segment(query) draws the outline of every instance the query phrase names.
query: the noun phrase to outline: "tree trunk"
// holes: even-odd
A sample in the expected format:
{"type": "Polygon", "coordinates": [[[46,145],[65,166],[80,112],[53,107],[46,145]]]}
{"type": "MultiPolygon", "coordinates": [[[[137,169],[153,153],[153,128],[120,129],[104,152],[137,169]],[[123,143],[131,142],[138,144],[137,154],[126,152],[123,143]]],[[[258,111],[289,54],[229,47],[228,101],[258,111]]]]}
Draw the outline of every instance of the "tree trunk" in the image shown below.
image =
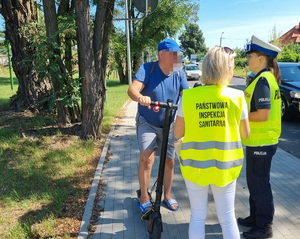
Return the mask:
{"type": "MultiPolygon", "coordinates": [[[[70,84],[68,80],[71,78],[71,74],[66,74],[67,71],[72,71],[71,56],[71,41],[70,37],[66,43],[67,49],[64,55],[69,58],[63,63],[61,52],[59,48],[54,49],[55,56],[50,59],[49,58],[50,64],[56,63],[60,66],[59,71],[56,75],[52,75],[51,78],[53,83],[54,89],[59,99],[63,96],[59,93],[61,88],[68,84],[70,84]],[[59,75],[64,75],[64,82],[62,83],[57,76],[61,76],[59,75]],[[68,68],[64,65],[68,63],[68,68]]],[[[48,41],[49,47],[55,43],[59,46],[61,45],[58,33],[58,24],[56,11],[55,0],[43,0],[44,7],[44,11],[46,30],[48,41]]],[[[56,105],[58,117],[58,123],[64,125],[77,122],[80,120],[80,113],[78,110],[77,104],[73,107],[64,106],[64,102],[60,101],[56,101],[56,105]]],[[[68,6],[69,1],[67,0],[61,1],[62,7],[59,8],[60,12],[59,14],[68,14],[69,9],[68,6]]],[[[68,94],[72,95],[72,92],[68,92],[68,94]]]]}
{"type": "MultiPolygon", "coordinates": [[[[50,45],[54,43],[54,41],[58,45],[60,45],[59,39],[59,35],[57,34],[58,28],[56,12],[55,0],[43,0],[43,4],[44,14],[45,19],[46,33],[48,40],[48,44],[50,45]]],[[[57,101],[56,104],[57,113],[58,117],[58,123],[64,125],[68,124],[70,123],[70,119],[68,116],[66,107],[64,107],[61,101],[57,101]]],[[[53,83],[54,89],[54,91],[58,92],[59,90],[60,85],[58,81],[55,77],[56,76],[51,76],[51,79],[53,83]]],[[[54,63],[53,62],[57,60],[57,56],[61,55],[60,51],[57,47],[54,51],[56,57],[54,55],[50,60],[49,58],[50,64],[50,65],[54,63]]],[[[62,70],[66,70],[64,69],[60,69],[61,72],[58,72],[58,76],[62,74],[62,70]]],[[[57,97],[60,97],[59,93],[57,97]]]]}
{"type": "MultiPolygon", "coordinates": [[[[99,77],[101,84],[101,90],[105,89],[105,83],[106,71],[108,56],[108,52],[110,40],[111,31],[112,27],[112,21],[113,17],[114,7],[115,0],[97,0],[97,7],[95,19],[95,24],[93,42],[93,47],[95,58],[95,65],[96,73],[99,77]]],[[[105,96],[105,91],[103,95],[105,96]]]]}
{"type": "Polygon", "coordinates": [[[34,0],[20,0],[16,1],[12,0],[0,0],[0,12],[5,21],[6,34],[6,39],[10,42],[12,51],[12,64],[14,72],[19,82],[19,85],[17,93],[13,98],[12,104],[17,111],[27,109],[33,111],[48,109],[48,102],[40,103],[41,99],[42,100],[50,95],[50,91],[52,87],[48,80],[40,81],[36,73],[32,71],[32,62],[23,62],[27,58],[31,58],[35,50],[32,47],[32,45],[26,35],[21,33],[24,24],[37,22],[36,11],[34,0]]]}
{"type": "Polygon", "coordinates": [[[117,69],[119,77],[120,83],[123,84],[128,84],[128,78],[124,73],[123,64],[123,60],[120,55],[119,52],[116,52],[115,55],[115,60],[117,64],[117,69]]]}
{"type": "Polygon", "coordinates": [[[100,122],[101,120],[99,116],[100,109],[99,104],[102,100],[99,94],[99,82],[97,81],[94,62],[94,55],[92,45],[92,28],[91,24],[90,11],[89,0],[78,0],[75,4],[75,10],[77,14],[77,28],[78,42],[79,62],[79,66],[81,67],[79,72],[82,79],[82,115],[83,137],[86,138],[93,138],[99,136],[100,132],[100,122]]]}
{"type": "MultiPolygon", "coordinates": [[[[67,32],[65,36],[65,53],[64,60],[66,68],[69,71],[67,72],[71,72],[73,69],[72,58],[73,60],[72,49],[72,40],[74,40],[72,34],[68,32],[67,32]]],[[[61,0],[60,4],[58,8],[58,16],[64,16],[67,14],[71,16],[74,12],[75,8],[74,4],[74,0],[71,0],[71,4],[70,5],[70,0],[61,0]]]]}
{"type": "Polygon", "coordinates": [[[92,28],[91,24],[89,0],[79,0],[75,2],[75,7],[77,15],[77,29],[78,41],[79,63],[80,67],[84,67],[80,71],[80,76],[82,79],[82,115],[83,137],[86,138],[101,138],[100,126],[103,116],[103,110],[105,99],[105,80],[108,50],[110,33],[111,29],[114,6],[114,0],[98,0],[94,28],[94,39],[92,39],[92,28]]]}

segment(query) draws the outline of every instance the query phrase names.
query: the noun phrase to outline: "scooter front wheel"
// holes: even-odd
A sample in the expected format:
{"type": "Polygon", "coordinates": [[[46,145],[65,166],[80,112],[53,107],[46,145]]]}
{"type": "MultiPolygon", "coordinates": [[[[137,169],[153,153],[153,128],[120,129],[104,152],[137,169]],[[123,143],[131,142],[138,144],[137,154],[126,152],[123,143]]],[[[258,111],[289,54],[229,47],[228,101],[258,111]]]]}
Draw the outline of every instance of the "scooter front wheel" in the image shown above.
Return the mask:
{"type": "Polygon", "coordinates": [[[162,226],[162,222],[161,218],[157,217],[158,218],[154,218],[152,224],[153,222],[152,229],[152,233],[149,232],[150,238],[151,239],[159,239],[161,238],[162,226]]]}

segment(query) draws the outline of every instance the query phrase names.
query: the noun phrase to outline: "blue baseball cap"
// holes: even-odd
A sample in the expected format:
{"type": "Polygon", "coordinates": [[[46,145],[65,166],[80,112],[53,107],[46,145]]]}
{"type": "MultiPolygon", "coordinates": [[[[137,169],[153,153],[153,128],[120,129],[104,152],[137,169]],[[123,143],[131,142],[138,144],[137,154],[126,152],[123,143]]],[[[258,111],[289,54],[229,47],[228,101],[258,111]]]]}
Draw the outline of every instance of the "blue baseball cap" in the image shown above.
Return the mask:
{"type": "Polygon", "coordinates": [[[168,51],[171,52],[176,52],[180,51],[183,52],[183,51],[179,46],[175,40],[170,39],[166,39],[162,41],[161,41],[158,46],[158,52],[162,50],[168,51]]]}

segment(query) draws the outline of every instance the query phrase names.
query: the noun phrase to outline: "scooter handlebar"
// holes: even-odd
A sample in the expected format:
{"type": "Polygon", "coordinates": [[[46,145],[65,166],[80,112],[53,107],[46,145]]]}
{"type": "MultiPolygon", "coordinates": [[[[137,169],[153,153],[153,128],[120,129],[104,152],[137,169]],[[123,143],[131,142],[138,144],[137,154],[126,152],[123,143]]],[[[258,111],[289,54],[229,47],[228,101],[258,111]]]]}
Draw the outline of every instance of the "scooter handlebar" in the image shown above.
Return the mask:
{"type": "Polygon", "coordinates": [[[171,103],[173,102],[163,102],[155,101],[151,101],[150,105],[153,105],[154,106],[153,109],[156,113],[157,112],[160,110],[160,106],[162,108],[168,108],[168,107],[172,109],[177,109],[178,107],[178,105],[176,104],[171,103]]]}

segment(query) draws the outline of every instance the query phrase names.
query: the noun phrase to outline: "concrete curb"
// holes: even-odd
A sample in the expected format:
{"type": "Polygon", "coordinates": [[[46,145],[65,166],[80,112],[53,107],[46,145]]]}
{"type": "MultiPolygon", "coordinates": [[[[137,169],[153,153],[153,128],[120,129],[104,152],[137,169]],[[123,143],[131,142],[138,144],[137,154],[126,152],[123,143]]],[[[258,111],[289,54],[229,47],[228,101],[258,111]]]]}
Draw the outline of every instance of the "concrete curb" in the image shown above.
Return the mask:
{"type": "Polygon", "coordinates": [[[239,76],[235,76],[235,75],[232,77],[244,79],[247,77],[239,76]]]}
{"type": "MultiPolygon", "coordinates": [[[[115,131],[116,124],[114,122],[106,139],[105,144],[102,150],[100,158],[98,162],[94,177],[86,204],[81,224],[78,235],[78,239],[87,239],[88,237],[88,228],[90,225],[90,220],[92,215],[93,207],[99,183],[101,176],[102,169],[104,165],[104,161],[109,147],[113,132],[115,131]]],[[[130,100],[129,98],[124,104],[121,108],[120,110],[121,110],[129,104],[130,100]]]]}
{"type": "Polygon", "coordinates": [[[99,181],[101,176],[102,169],[104,165],[104,161],[108,150],[112,134],[114,132],[115,128],[115,122],[112,126],[110,131],[108,135],[99,160],[97,166],[94,177],[86,204],[83,216],[82,221],[78,235],[78,239],[87,239],[88,237],[88,228],[90,225],[90,221],[92,214],[93,207],[96,195],[97,190],[98,190],[99,181]]]}

